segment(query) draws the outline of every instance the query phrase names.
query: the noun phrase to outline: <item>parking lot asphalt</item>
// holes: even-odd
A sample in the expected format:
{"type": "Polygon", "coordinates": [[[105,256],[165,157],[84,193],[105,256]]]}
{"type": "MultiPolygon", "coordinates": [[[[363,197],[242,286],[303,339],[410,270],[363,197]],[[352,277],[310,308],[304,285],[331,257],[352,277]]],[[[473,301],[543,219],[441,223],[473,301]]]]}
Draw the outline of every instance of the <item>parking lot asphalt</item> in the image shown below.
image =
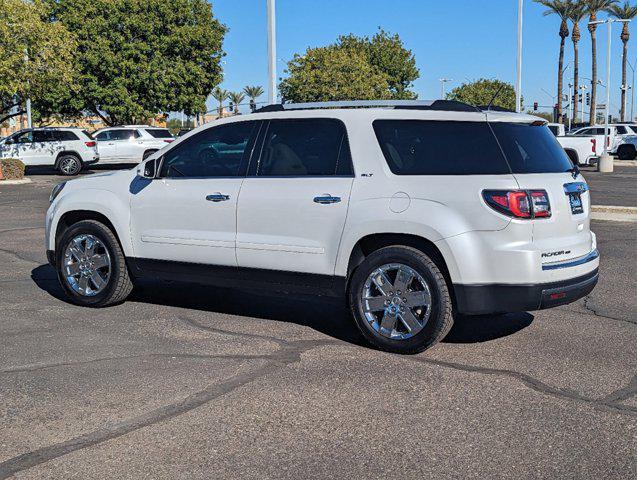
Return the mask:
{"type": "Polygon", "coordinates": [[[594,168],[588,167],[582,168],[582,172],[591,189],[592,195],[592,203],[596,205],[607,205],[637,207],[637,167],[625,166],[614,166],[614,173],[598,173],[594,168]]]}
{"type": "MultiPolygon", "coordinates": [[[[637,263],[634,252],[637,235],[635,224],[593,221],[602,257],[600,283],[590,296],[572,305],[546,311],[458,319],[446,341],[418,356],[399,356],[376,351],[363,345],[341,301],[301,296],[265,296],[256,292],[199,287],[172,283],[145,283],[122,305],[105,309],[85,309],[68,304],[44,255],[43,222],[50,190],[60,177],[34,176],[31,185],[0,186],[0,478],[240,478],[397,478],[625,479],[637,477],[637,263]]],[[[595,202],[611,178],[585,176],[592,186],[595,202]]]]}

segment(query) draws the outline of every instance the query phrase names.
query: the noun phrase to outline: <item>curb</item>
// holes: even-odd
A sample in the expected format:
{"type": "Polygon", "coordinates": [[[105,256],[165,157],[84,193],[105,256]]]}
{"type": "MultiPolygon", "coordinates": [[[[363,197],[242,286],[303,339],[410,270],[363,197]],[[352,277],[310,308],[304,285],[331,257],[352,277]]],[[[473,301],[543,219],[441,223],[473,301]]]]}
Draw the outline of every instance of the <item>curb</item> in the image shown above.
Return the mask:
{"type": "Polygon", "coordinates": [[[27,184],[32,182],[30,178],[25,177],[25,178],[17,180],[0,180],[0,186],[7,185],[18,185],[27,184]]]}
{"type": "Polygon", "coordinates": [[[627,222],[637,222],[637,207],[619,206],[591,206],[591,219],[595,220],[627,222]]]}
{"type": "Polygon", "coordinates": [[[619,160],[615,159],[614,161],[614,165],[617,166],[637,166],[637,160],[619,160]]]}

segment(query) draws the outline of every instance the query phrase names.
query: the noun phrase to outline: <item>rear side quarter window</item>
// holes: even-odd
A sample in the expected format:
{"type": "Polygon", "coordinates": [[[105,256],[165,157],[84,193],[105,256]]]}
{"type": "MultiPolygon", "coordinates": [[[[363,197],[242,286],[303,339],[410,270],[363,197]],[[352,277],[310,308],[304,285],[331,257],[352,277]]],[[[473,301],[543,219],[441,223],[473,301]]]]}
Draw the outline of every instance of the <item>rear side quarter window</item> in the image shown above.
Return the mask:
{"type": "Polygon", "coordinates": [[[372,124],[381,149],[391,171],[397,175],[468,175],[509,174],[510,170],[487,122],[408,120],[376,120],[372,124]]]}

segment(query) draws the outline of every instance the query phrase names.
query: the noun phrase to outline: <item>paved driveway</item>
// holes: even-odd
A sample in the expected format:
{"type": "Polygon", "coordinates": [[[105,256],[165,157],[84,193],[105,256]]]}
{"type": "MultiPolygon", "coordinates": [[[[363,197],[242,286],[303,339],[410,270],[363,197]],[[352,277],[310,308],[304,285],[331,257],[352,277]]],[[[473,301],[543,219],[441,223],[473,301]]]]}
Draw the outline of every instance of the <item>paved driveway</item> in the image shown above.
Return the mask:
{"type": "Polygon", "coordinates": [[[634,224],[594,222],[603,259],[600,284],[585,301],[549,311],[460,319],[445,342],[418,356],[396,356],[364,347],[341,302],[307,297],[277,296],[174,284],[143,284],[129,301],[117,307],[93,310],[66,304],[52,268],[45,262],[42,225],[49,191],[57,179],[40,175],[29,185],[0,188],[0,479],[15,474],[19,478],[397,478],[563,478],[628,479],[637,476],[637,288],[635,250],[637,235],[634,224]]]}

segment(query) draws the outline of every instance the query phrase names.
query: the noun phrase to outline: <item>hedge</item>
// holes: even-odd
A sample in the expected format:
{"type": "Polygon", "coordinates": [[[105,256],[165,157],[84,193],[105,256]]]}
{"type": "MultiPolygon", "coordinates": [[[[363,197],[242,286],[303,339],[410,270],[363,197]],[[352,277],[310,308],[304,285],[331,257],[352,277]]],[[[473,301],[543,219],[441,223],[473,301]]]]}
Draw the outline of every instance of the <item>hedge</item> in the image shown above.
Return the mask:
{"type": "Polygon", "coordinates": [[[18,180],[24,178],[25,166],[20,160],[7,158],[9,159],[0,159],[0,164],[4,178],[4,179],[9,180],[18,180]]]}

